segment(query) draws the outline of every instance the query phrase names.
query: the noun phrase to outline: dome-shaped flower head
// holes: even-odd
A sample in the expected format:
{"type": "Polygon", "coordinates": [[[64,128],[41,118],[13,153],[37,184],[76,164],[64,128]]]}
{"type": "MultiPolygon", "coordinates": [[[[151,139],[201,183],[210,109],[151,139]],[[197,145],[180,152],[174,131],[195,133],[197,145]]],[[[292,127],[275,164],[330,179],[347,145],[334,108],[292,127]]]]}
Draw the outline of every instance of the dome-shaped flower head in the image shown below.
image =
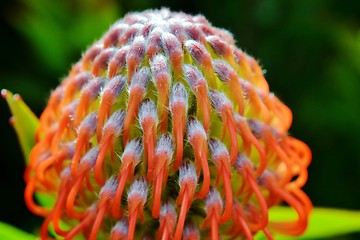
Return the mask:
{"type": "Polygon", "coordinates": [[[51,94],[48,105],[42,114],[35,136],[36,143],[30,154],[30,161],[26,171],[25,201],[32,212],[45,218],[41,231],[41,239],[48,239],[52,234],[50,228],[58,237],[96,239],[141,239],[145,237],[164,239],[219,239],[224,236],[251,240],[257,232],[261,231],[271,240],[276,233],[295,236],[303,233],[307,226],[311,205],[309,198],[301,189],[307,179],[307,168],[311,159],[311,153],[306,145],[288,134],[292,119],[291,111],[272,93],[256,60],[236,47],[232,36],[228,31],[214,27],[201,15],[193,16],[163,9],[129,14],[111,26],[104,36],[89,48],[72,68],[69,74],[51,94]],[[287,222],[272,222],[269,218],[269,209],[282,202],[293,208],[298,218],[287,222]],[[45,194],[55,199],[52,206],[42,206],[36,199],[37,194],[45,194]]]}

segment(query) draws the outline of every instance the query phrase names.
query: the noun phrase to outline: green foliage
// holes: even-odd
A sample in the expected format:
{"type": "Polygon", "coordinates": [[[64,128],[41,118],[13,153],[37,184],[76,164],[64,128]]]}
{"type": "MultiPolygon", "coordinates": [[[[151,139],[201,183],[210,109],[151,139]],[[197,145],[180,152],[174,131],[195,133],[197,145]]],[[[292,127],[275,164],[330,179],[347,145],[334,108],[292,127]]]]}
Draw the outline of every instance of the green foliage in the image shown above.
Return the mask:
{"type": "MultiPolygon", "coordinates": [[[[29,158],[30,152],[33,147],[35,143],[35,132],[38,126],[39,122],[38,118],[34,114],[30,109],[24,102],[20,96],[16,94],[14,96],[9,90],[3,90],[2,93],[6,100],[11,111],[12,115],[11,121],[20,143],[21,147],[26,163],[29,163],[29,158]]],[[[53,197],[50,197],[44,194],[36,194],[37,200],[44,206],[52,206],[54,201],[53,197]]]]}
{"type": "Polygon", "coordinates": [[[41,0],[28,0],[23,1],[24,7],[24,11],[14,20],[14,24],[31,43],[44,66],[56,71],[62,71],[68,68],[75,51],[82,52],[85,46],[90,45],[99,36],[117,19],[119,8],[112,0],[99,1],[93,0],[88,1],[84,0],[68,1],[63,1],[57,0],[53,1],[41,0]],[[96,8],[96,13],[93,12],[96,8]]]}
{"type": "MultiPolygon", "coordinates": [[[[310,217],[309,226],[305,233],[299,237],[291,237],[278,235],[274,237],[278,240],[304,240],[319,239],[323,239],[328,238],[355,232],[360,232],[360,211],[352,211],[335,209],[321,208],[314,208],[310,217]]],[[[296,215],[293,209],[286,207],[273,207],[270,212],[270,219],[273,221],[285,221],[291,219],[296,219],[296,215]]],[[[259,232],[254,239],[259,240],[265,240],[266,238],[262,232],[259,232]]]]}
{"type": "Polygon", "coordinates": [[[15,130],[19,140],[24,157],[27,163],[29,162],[29,155],[31,150],[35,143],[35,132],[38,125],[39,121],[32,111],[30,109],[24,102],[19,95],[13,95],[10,91],[6,90],[2,90],[2,95],[6,100],[8,104],[12,114],[12,124],[15,130]]]}
{"type": "Polygon", "coordinates": [[[2,222],[0,222],[0,239],[5,240],[35,240],[38,238],[17,228],[2,222]]]}
{"type": "MultiPolygon", "coordinates": [[[[312,212],[310,217],[309,226],[304,235],[297,237],[293,238],[282,236],[277,237],[276,239],[288,240],[295,239],[315,239],[332,237],[354,232],[360,232],[360,211],[352,211],[335,209],[319,208],[314,208],[312,212]]],[[[294,214],[293,210],[285,207],[276,207],[270,211],[270,219],[278,221],[289,219],[294,219],[294,214]]]]}

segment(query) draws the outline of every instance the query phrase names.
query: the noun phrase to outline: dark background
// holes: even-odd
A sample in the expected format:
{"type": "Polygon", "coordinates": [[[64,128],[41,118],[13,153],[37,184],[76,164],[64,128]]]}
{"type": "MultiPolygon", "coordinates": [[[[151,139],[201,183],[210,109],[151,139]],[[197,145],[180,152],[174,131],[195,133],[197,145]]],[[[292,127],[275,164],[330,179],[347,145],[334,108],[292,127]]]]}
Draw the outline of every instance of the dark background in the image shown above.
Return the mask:
{"type": "MultiPolygon", "coordinates": [[[[128,12],[164,6],[194,14],[201,13],[215,26],[225,28],[233,33],[238,46],[258,59],[266,72],[266,76],[272,91],[292,109],[295,118],[290,133],[308,144],[313,151],[313,161],[309,169],[309,180],[305,188],[315,206],[330,207],[360,210],[360,71],[360,1],[322,0],[238,0],[231,1],[199,0],[186,1],[182,0],[131,0],[126,1],[104,0],[68,0],[38,0],[6,1],[2,0],[0,4],[1,13],[0,38],[0,88],[6,88],[21,95],[34,112],[39,115],[44,107],[50,92],[67,73],[71,65],[80,58],[82,52],[106,31],[113,22],[128,12]]],[[[0,101],[0,221],[4,221],[29,231],[41,223],[41,219],[34,217],[25,207],[23,201],[24,184],[23,179],[24,161],[14,132],[8,124],[10,114],[4,101],[0,101]]],[[[359,234],[345,236],[332,239],[360,239],[359,234]]]]}

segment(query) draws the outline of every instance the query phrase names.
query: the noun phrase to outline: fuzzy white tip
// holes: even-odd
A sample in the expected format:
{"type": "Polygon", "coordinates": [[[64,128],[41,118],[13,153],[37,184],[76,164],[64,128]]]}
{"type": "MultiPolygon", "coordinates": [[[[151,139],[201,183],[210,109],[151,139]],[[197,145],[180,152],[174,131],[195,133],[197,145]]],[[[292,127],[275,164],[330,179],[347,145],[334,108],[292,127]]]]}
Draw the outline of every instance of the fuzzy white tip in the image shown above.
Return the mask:
{"type": "Polygon", "coordinates": [[[70,165],[66,167],[62,170],[62,171],[60,175],[60,178],[63,179],[67,179],[71,177],[71,174],[70,165]]]}
{"type": "Polygon", "coordinates": [[[91,100],[95,100],[97,98],[101,91],[101,88],[104,86],[106,78],[102,77],[98,77],[91,80],[91,81],[86,84],[81,92],[81,96],[83,94],[87,94],[87,96],[89,96],[91,100]]]}
{"type": "Polygon", "coordinates": [[[252,164],[248,157],[244,154],[239,152],[235,162],[234,164],[234,168],[239,172],[241,172],[244,167],[244,164],[250,164],[252,167],[252,164]]]}
{"type": "Polygon", "coordinates": [[[172,158],[173,150],[173,143],[171,138],[169,134],[163,134],[159,139],[157,143],[156,149],[155,150],[155,154],[164,153],[168,156],[169,160],[170,159],[172,158]]]}
{"type": "Polygon", "coordinates": [[[184,104],[186,107],[187,110],[188,106],[188,94],[184,86],[180,83],[175,83],[177,84],[174,84],[171,91],[170,100],[170,107],[172,108],[174,104],[181,103],[179,104],[184,104]]]}
{"type": "Polygon", "coordinates": [[[114,98],[115,98],[119,97],[124,88],[126,81],[126,76],[124,75],[118,75],[114,77],[105,85],[103,93],[107,92],[108,93],[114,98]]]}
{"type": "Polygon", "coordinates": [[[184,45],[191,56],[196,62],[201,63],[202,63],[204,59],[210,59],[210,56],[208,52],[204,46],[200,43],[196,41],[192,40],[187,40],[184,45]]]}
{"type": "Polygon", "coordinates": [[[265,126],[264,128],[264,123],[263,123],[258,120],[254,119],[249,119],[251,120],[247,120],[248,125],[252,132],[256,138],[261,138],[259,137],[263,134],[264,130],[265,126]]]}
{"type": "Polygon", "coordinates": [[[175,36],[175,35],[172,34],[167,32],[163,32],[161,38],[164,48],[165,51],[168,56],[172,56],[174,53],[178,53],[177,52],[182,54],[183,51],[182,50],[181,44],[175,36]]]}
{"type": "Polygon", "coordinates": [[[206,133],[204,128],[202,124],[195,118],[188,120],[187,128],[188,138],[191,142],[191,139],[197,134],[201,134],[205,139],[206,137],[206,133]]]}
{"type": "Polygon", "coordinates": [[[73,157],[75,150],[76,141],[70,141],[72,142],[65,143],[61,148],[65,150],[66,152],[66,156],[69,160],[70,159],[73,157]]]}
{"type": "Polygon", "coordinates": [[[144,92],[147,88],[148,84],[150,80],[150,71],[148,67],[143,67],[138,71],[136,72],[132,78],[130,85],[130,90],[135,87],[140,87],[144,92]]]}
{"type": "Polygon", "coordinates": [[[214,61],[213,59],[213,64],[215,72],[222,81],[226,82],[230,80],[231,76],[231,75],[235,74],[236,77],[236,74],[229,64],[222,60],[216,59],[214,61]]]}
{"type": "Polygon", "coordinates": [[[221,156],[229,156],[229,155],[228,151],[226,147],[222,142],[217,139],[210,139],[208,144],[211,152],[212,158],[215,159],[221,156]]]}
{"type": "Polygon", "coordinates": [[[79,99],[77,99],[73,101],[69,104],[62,110],[63,116],[71,116],[69,117],[73,118],[77,109],[79,103],[79,99]]]}
{"type": "Polygon", "coordinates": [[[142,141],[139,139],[133,139],[127,144],[122,155],[121,159],[126,156],[129,155],[133,156],[135,159],[135,164],[138,164],[143,151],[142,141]]]}
{"type": "Polygon", "coordinates": [[[143,36],[138,36],[136,37],[135,37],[131,46],[128,53],[128,58],[133,57],[137,59],[143,59],[145,54],[145,44],[146,46],[145,40],[143,36]]]}
{"type": "Polygon", "coordinates": [[[223,202],[219,193],[216,189],[212,187],[209,192],[205,200],[205,207],[207,211],[215,205],[220,205],[222,209],[223,205],[223,202]]]}
{"type": "Polygon", "coordinates": [[[141,105],[139,111],[139,119],[141,124],[144,120],[149,118],[156,122],[158,121],[157,109],[154,103],[150,100],[145,100],[141,105]]]}
{"type": "Polygon", "coordinates": [[[176,214],[175,207],[172,205],[174,204],[166,203],[164,204],[163,204],[160,210],[160,218],[164,218],[170,215],[171,216],[175,218],[176,218],[176,214]]]}
{"type": "Polygon", "coordinates": [[[128,222],[127,218],[122,218],[121,220],[117,222],[113,228],[112,227],[111,233],[115,232],[118,233],[123,236],[127,236],[128,232],[128,222]]]}
{"type": "Polygon", "coordinates": [[[184,228],[183,233],[183,238],[186,239],[190,239],[191,236],[191,239],[200,239],[200,233],[198,228],[192,223],[187,223],[184,228]]]}
{"type": "Polygon", "coordinates": [[[95,146],[95,147],[89,150],[82,158],[80,162],[80,164],[88,164],[89,166],[94,167],[98,156],[99,151],[99,147],[97,146],[95,146]]]}
{"type": "Polygon", "coordinates": [[[116,192],[116,190],[118,186],[118,181],[117,177],[113,176],[114,177],[109,178],[106,182],[101,189],[99,194],[100,196],[104,194],[111,194],[109,195],[114,196],[116,192]]]}
{"type": "Polygon", "coordinates": [[[87,115],[81,123],[79,129],[80,130],[84,129],[90,133],[90,136],[94,134],[96,129],[97,123],[98,110],[93,112],[87,115]]]}
{"type": "Polygon", "coordinates": [[[195,167],[190,163],[185,163],[180,167],[179,174],[179,183],[181,188],[183,186],[185,182],[192,182],[196,185],[198,180],[195,167]]]}
{"type": "Polygon", "coordinates": [[[128,201],[130,201],[135,197],[140,197],[145,204],[145,200],[146,201],[148,193],[148,187],[146,181],[142,178],[135,180],[130,187],[130,189],[128,193],[128,198],[127,196],[128,201]]]}
{"type": "Polygon", "coordinates": [[[114,130],[114,134],[117,136],[119,136],[121,132],[126,114],[125,111],[119,110],[112,114],[106,122],[103,128],[103,133],[104,133],[106,129],[111,128],[114,130]]]}
{"type": "Polygon", "coordinates": [[[206,84],[206,81],[203,75],[202,74],[196,67],[189,64],[184,64],[183,67],[183,71],[187,81],[192,89],[195,90],[199,85],[206,84]]]}
{"type": "Polygon", "coordinates": [[[151,70],[153,74],[155,82],[157,81],[159,77],[163,76],[167,76],[167,79],[171,80],[170,71],[170,67],[167,58],[162,54],[156,54],[150,64],[151,70]]]}
{"type": "Polygon", "coordinates": [[[226,94],[213,90],[209,90],[209,94],[211,102],[213,106],[218,113],[221,113],[222,111],[225,107],[230,107],[232,110],[232,104],[229,99],[224,95],[226,94]]]}

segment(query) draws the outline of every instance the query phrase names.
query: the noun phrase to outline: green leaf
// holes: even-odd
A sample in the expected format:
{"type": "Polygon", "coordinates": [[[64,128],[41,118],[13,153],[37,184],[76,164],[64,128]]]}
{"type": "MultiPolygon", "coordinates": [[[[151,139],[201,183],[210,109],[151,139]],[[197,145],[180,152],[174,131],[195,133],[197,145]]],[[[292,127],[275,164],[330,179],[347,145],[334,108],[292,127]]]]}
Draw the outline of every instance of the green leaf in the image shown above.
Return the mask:
{"type": "MultiPolygon", "coordinates": [[[[298,237],[290,237],[277,235],[275,239],[285,240],[314,239],[332,237],[356,232],[360,232],[360,211],[353,211],[336,209],[320,208],[314,208],[311,214],[308,228],[302,236],[298,237]]],[[[286,207],[275,207],[270,210],[270,221],[276,221],[291,220],[297,217],[293,209],[286,207]]],[[[266,239],[262,233],[256,235],[256,240],[266,239]]]]}
{"type": "Polygon", "coordinates": [[[33,240],[38,239],[38,238],[13,226],[10,225],[2,222],[0,222],[0,239],[3,240],[33,240]]]}
{"type": "Polygon", "coordinates": [[[69,67],[68,63],[73,61],[74,54],[83,50],[85,46],[89,45],[98,37],[118,18],[119,7],[115,0],[102,0],[101,3],[97,0],[56,1],[21,0],[24,10],[12,17],[11,21],[14,25],[33,47],[36,57],[40,60],[42,65],[46,67],[49,72],[63,72],[69,67]]]}
{"type": "MultiPolygon", "coordinates": [[[[13,94],[7,90],[2,90],[1,94],[8,104],[12,114],[13,115],[10,121],[14,128],[18,137],[26,162],[29,163],[29,158],[30,152],[33,147],[35,143],[35,132],[39,123],[38,119],[18,94],[13,94]]],[[[41,193],[36,193],[36,198],[41,205],[47,207],[53,206],[55,199],[51,196],[41,193]]]]}
{"type": "Polygon", "coordinates": [[[31,150],[35,143],[35,139],[34,138],[36,129],[39,123],[38,119],[18,94],[13,95],[10,91],[6,90],[2,90],[1,94],[8,104],[12,114],[11,123],[13,126],[19,139],[22,150],[27,163],[29,162],[29,154],[31,150]]]}

